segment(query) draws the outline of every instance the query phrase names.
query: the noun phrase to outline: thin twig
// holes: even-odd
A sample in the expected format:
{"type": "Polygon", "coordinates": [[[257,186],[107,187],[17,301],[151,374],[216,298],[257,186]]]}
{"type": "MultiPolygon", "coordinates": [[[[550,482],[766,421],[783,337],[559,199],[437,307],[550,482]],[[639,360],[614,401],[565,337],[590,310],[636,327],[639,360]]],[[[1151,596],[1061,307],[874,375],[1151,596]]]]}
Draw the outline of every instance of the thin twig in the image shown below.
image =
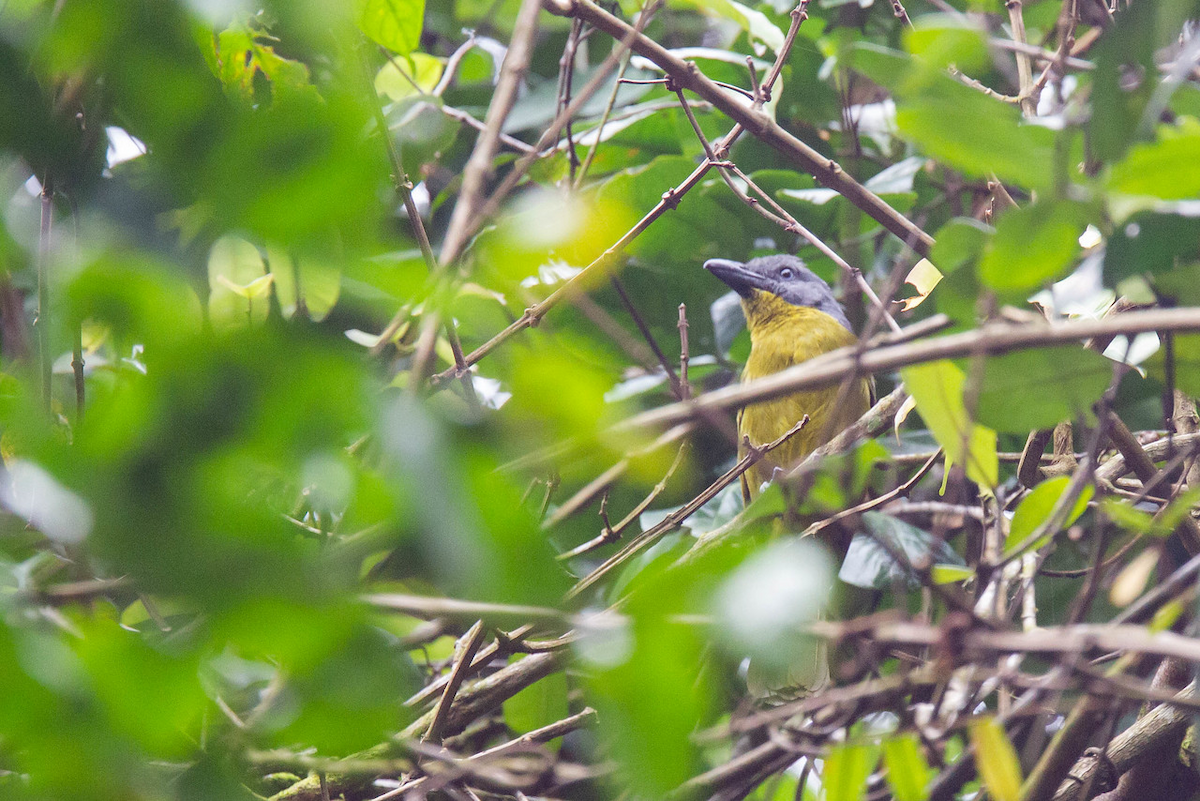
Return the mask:
{"type": "Polygon", "coordinates": [[[717,479],[702,492],[682,507],[671,514],[658,524],[637,537],[624,548],[577,582],[567,593],[566,600],[571,601],[596,583],[615,568],[680,526],[684,521],[727,486],[738,480],[743,473],[808,425],[809,418],[806,414],[798,423],[774,441],[762,447],[755,446],[745,439],[746,455],[732,468],[717,479]]]}
{"type": "MultiPolygon", "coordinates": [[[[633,49],[656,64],[675,80],[678,86],[692,91],[735,120],[765,143],[774,148],[812,174],[825,186],[832,188],[875,219],[904,242],[912,241],[914,249],[926,256],[933,239],[884,201],[844,172],[841,167],[783,129],[763,111],[747,107],[688,63],[589,0],[548,0],[547,7],[552,13],[580,17],[612,36],[624,40],[631,32],[633,49]]],[[[804,15],[801,6],[795,18],[804,15]]]]}
{"type": "Polygon", "coordinates": [[[686,304],[682,303],[679,306],[679,313],[678,326],[681,348],[679,377],[682,400],[688,400],[691,396],[691,389],[688,376],[688,368],[690,359],[688,338],[689,326],[686,310],[686,304]]]}
{"type": "Polygon", "coordinates": [[[483,623],[480,619],[474,623],[463,638],[461,648],[444,689],[432,720],[421,741],[439,743],[442,738],[443,728],[453,701],[466,675],[466,668],[471,665],[482,641],[483,633],[483,623]]]}
{"type": "MultiPolygon", "coordinates": [[[[672,463],[666,472],[645,498],[640,502],[614,527],[609,524],[606,517],[603,531],[600,535],[558,556],[558,560],[568,560],[583,555],[620,539],[624,531],[638,519],[641,515],[665,489],[668,482],[682,462],[687,449],[687,441],[680,446],[672,463]]],[[[602,515],[606,509],[602,502],[602,515]]]]}

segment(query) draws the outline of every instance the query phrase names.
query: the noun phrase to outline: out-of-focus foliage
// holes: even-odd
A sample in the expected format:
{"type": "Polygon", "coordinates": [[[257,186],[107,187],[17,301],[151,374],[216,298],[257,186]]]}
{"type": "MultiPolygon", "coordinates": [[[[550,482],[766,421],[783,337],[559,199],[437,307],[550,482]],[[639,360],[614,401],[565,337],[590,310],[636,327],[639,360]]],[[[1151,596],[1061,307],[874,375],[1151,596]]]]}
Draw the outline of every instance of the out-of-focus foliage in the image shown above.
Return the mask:
{"type": "MultiPolygon", "coordinates": [[[[1114,577],[1084,619],[1095,622],[1142,597],[1196,496],[1169,499],[1115,482],[1074,491],[1065,464],[1089,444],[1101,399],[1135,429],[1164,429],[1163,393],[1200,394],[1200,338],[1120,337],[916,364],[876,377],[881,395],[902,380],[915,400],[889,434],[823,463],[743,512],[737,482],[702,495],[738,458],[731,413],[697,418],[685,432],[612,427],[638,412],[730,384],[750,351],[736,299],[700,268],[705,260],[794,251],[835,288],[859,332],[872,308],[832,259],[739,199],[713,167],[682,196],[672,194],[698,167],[733,121],[689,94],[693,120],[644,54],[617,59],[629,84],[606,81],[539,153],[543,131],[618,43],[542,9],[510,111],[492,107],[521,6],[519,0],[273,0],[259,4],[202,0],[12,0],[0,3],[0,646],[0,797],[42,799],[320,798],[318,775],[355,800],[455,770],[510,798],[519,790],[565,798],[703,796],[735,778],[757,797],[855,799],[888,788],[902,801],[924,799],[936,774],[970,759],[991,798],[1016,798],[1030,764],[995,717],[935,720],[924,695],[900,718],[887,709],[857,710],[754,774],[720,769],[772,744],[747,685],[826,655],[814,631],[869,610],[933,625],[981,598],[1017,546],[1066,574],[1110,558],[1114,577]],[[529,153],[529,172],[448,266],[438,262],[476,145],[496,113],[485,197],[529,153]],[[547,750],[475,774],[457,760],[575,715],[547,750]],[[1081,431],[1024,486],[1013,458],[1031,432],[1074,421],[1081,431]],[[425,743],[443,687],[475,619],[484,619],[483,657],[425,743]],[[576,583],[632,541],[639,549],[603,582],[574,594],[576,583]],[[847,536],[839,551],[794,535],[824,523],[847,536]],[[680,304],[686,313],[690,384],[680,388],[680,304]],[[850,585],[870,592],[872,608],[847,611],[850,585]],[[664,201],[668,210],[617,248],[640,219],[664,201]],[[600,548],[556,559],[601,535],[600,548]]],[[[1131,304],[1200,307],[1200,88],[1176,56],[1194,54],[1196,2],[1141,0],[1072,24],[1078,64],[1048,71],[1031,114],[1001,4],[951,1],[942,11],[882,2],[812,2],[788,52],[789,1],[682,0],[655,7],[644,32],[715,80],[749,90],[785,55],[764,112],[935,238],[928,262],[944,277],[902,324],[943,312],[959,332],[985,320],[1096,317],[1120,294],[1131,304]]],[[[883,293],[893,268],[917,262],[910,245],[749,131],[724,155],[766,195],[760,202],[810,228],[883,293]]],[[[915,653],[872,645],[832,659],[834,676],[888,680],[927,657],[951,697],[954,649],[915,653]]],[[[1080,585],[1031,576],[1044,626],[1066,622],[1080,585]]],[[[1058,43],[1061,2],[1025,0],[1026,50],[1058,43]]],[[[616,11],[631,20],[644,4],[623,0],[616,11]]],[[[1060,56],[1033,57],[1033,79],[1060,56]]]]}

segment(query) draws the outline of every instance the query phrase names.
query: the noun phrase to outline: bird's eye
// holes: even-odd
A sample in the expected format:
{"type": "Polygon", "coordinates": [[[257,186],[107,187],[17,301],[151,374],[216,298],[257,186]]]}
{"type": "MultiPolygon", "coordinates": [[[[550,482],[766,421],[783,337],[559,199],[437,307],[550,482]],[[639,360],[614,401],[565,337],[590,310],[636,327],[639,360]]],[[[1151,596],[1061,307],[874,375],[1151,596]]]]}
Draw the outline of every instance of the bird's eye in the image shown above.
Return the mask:
{"type": "Polygon", "coordinates": [[[794,273],[792,269],[784,267],[786,268],[781,269],[779,274],[781,279],[785,280],[789,280],[794,277],[794,273]]]}

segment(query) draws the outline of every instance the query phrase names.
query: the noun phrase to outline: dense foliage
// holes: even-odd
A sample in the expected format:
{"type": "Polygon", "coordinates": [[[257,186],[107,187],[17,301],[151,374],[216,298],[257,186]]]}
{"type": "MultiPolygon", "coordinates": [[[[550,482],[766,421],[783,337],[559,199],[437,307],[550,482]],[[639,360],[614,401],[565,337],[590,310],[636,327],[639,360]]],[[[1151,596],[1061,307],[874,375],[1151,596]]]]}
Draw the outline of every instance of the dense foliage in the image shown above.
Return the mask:
{"type": "Polygon", "coordinates": [[[9,0],[0,4],[0,685],[0,796],[31,799],[372,798],[864,798],[1085,798],[1116,786],[1117,798],[1188,798],[1197,792],[1186,686],[1200,658],[1195,630],[1200,370],[1200,5],[1192,0],[674,1],[597,6],[589,0],[268,0],[9,0]],[[702,263],[794,252],[836,288],[862,344],[755,385],[736,385],[750,346],[738,304],[702,263]],[[880,402],[857,429],[743,506],[737,478],[761,452],[738,459],[734,411],[750,401],[872,373],[880,402]],[[829,647],[833,685],[795,698],[758,686],[762,671],[786,672],[829,647]],[[833,530],[851,542],[841,563],[819,544],[833,530]],[[852,585],[871,597],[840,621],[852,585]]]}

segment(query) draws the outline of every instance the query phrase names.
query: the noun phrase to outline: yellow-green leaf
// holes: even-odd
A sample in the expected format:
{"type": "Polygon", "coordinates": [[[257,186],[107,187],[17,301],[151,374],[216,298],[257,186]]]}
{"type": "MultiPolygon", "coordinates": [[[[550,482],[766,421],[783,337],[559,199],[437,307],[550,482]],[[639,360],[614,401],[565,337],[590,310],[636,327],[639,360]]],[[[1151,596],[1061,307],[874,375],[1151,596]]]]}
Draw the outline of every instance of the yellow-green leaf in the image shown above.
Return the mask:
{"type": "Polygon", "coordinates": [[[359,0],[359,11],[357,19],[359,27],[370,39],[401,55],[407,55],[418,46],[423,25],[425,0],[359,0]]]}
{"type": "Polygon", "coordinates": [[[880,753],[876,745],[844,743],[834,747],[825,761],[822,781],[826,795],[826,801],[858,801],[865,796],[867,780],[878,761],[880,753]]]}
{"type": "Polygon", "coordinates": [[[962,370],[949,361],[938,361],[906,368],[902,372],[904,382],[915,399],[917,410],[945,452],[949,461],[965,464],[967,476],[989,492],[997,484],[999,472],[995,432],[972,422],[968,417],[963,398],[965,376],[962,370]],[[967,446],[964,452],[964,440],[967,446]]]}
{"type": "Polygon", "coordinates": [[[419,52],[414,52],[405,57],[390,58],[377,73],[374,82],[376,92],[394,102],[414,95],[431,93],[436,86],[442,75],[444,67],[441,59],[419,52]]]}
{"type": "Polygon", "coordinates": [[[996,801],[1018,801],[1020,794],[1021,772],[1016,751],[1002,726],[992,717],[974,719],[969,725],[969,737],[975,749],[975,759],[983,784],[996,801]]]}
{"type": "MultiPolygon", "coordinates": [[[[1028,494],[1019,504],[1012,520],[1006,544],[1006,549],[1014,548],[1021,543],[1048,520],[1060,498],[1066,490],[1070,482],[1070,476],[1058,476],[1043,481],[1028,494]]],[[[1094,489],[1090,484],[1084,486],[1063,523],[1063,527],[1071,525],[1086,509],[1088,503],[1094,495],[1094,489]]]]}
{"type": "Polygon", "coordinates": [[[897,801],[925,801],[928,797],[927,786],[932,776],[932,772],[922,753],[916,735],[909,733],[891,738],[883,742],[883,758],[887,771],[887,779],[897,801]]]}

